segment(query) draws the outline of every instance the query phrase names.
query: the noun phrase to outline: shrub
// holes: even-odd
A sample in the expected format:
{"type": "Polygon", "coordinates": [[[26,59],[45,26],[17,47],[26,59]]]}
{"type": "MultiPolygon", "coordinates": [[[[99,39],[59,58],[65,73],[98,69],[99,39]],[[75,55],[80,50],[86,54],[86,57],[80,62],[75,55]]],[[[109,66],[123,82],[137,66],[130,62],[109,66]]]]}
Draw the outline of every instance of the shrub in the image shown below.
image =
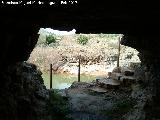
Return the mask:
{"type": "Polygon", "coordinates": [[[52,43],[56,43],[57,38],[56,37],[55,35],[47,35],[46,38],[46,44],[48,44],[48,45],[52,43]]]}
{"type": "Polygon", "coordinates": [[[84,35],[80,35],[77,39],[77,41],[79,44],[86,45],[89,39],[88,37],[84,35]]]}

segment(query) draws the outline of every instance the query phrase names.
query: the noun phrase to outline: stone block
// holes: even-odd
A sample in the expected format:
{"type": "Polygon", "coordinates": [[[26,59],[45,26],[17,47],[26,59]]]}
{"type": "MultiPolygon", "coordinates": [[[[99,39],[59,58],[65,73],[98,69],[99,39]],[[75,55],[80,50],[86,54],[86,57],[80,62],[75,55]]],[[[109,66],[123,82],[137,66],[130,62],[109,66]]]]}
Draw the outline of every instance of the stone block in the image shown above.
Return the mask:
{"type": "Polygon", "coordinates": [[[121,84],[125,86],[128,86],[136,82],[136,78],[129,76],[124,76],[120,78],[121,84]]]}
{"type": "Polygon", "coordinates": [[[112,79],[115,80],[120,80],[120,79],[122,76],[122,74],[120,73],[112,73],[111,76],[112,79]]]}

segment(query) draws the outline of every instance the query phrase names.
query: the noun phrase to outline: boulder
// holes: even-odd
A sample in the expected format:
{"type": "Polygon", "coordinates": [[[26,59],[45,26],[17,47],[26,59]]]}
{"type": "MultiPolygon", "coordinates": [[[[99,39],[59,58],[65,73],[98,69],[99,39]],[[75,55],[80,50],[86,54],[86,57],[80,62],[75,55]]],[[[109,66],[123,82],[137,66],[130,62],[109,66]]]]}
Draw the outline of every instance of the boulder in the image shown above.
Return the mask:
{"type": "Polygon", "coordinates": [[[119,88],[120,84],[120,81],[111,79],[107,78],[109,79],[104,79],[98,80],[97,84],[101,87],[108,89],[110,89],[119,88]]]}

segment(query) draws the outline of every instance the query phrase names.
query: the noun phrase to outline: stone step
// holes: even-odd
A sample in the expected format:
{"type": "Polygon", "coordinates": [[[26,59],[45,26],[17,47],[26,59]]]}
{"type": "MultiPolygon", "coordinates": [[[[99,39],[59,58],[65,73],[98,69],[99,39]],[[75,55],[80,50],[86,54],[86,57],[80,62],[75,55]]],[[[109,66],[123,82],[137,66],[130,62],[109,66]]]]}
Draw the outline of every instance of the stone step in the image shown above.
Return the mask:
{"type": "Polygon", "coordinates": [[[127,86],[128,86],[136,82],[136,78],[135,78],[131,76],[122,76],[120,79],[122,85],[127,86]]]}
{"type": "Polygon", "coordinates": [[[111,89],[114,88],[112,89],[117,88],[120,86],[120,81],[111,79],[109,78],[105,79],[102,79],[97,81],[97,85],[99,85],[99,86],[107,89],[111,89]]]}
{"type": "Polygon", "coordinates": [[[134,74],[134,70],[128,69],[130,68],[120,67],[115,67],[112,72],[112,74],[116,73],[120,73],[126,76],[133,76],[134,74]]]}
{"type": "Polygon", "coordinates": [[[111,79],[116,80],[121,80],[119,79],[123,76],[122,75],[121,73],[111,73],[111,79]]]}

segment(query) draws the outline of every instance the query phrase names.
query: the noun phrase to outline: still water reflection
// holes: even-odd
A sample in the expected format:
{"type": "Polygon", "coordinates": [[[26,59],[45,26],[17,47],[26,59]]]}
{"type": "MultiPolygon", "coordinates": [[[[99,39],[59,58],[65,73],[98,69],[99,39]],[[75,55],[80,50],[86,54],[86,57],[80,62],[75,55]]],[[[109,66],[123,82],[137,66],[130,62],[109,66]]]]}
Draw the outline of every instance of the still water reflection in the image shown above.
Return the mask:
{"type": "MultiPolygon", "coordinates": [[[[74,81],[78,81],[78,79],[76,75],[72,75],[60,74],[53,74],[52,77],[52,85],[53,89],[64,89],[70,87],[71,85],[74,81]]],[[[45,73],[44,75],[44,72],[42,76],[44,80],[44,83],[49,90],[50,84],[50,75],[45,73]]],[[[94,80],[96,79],[94,78],[96,77],[92,76],[81,75],[81,81],[84,82],[90,82],[94,80]]]]}

